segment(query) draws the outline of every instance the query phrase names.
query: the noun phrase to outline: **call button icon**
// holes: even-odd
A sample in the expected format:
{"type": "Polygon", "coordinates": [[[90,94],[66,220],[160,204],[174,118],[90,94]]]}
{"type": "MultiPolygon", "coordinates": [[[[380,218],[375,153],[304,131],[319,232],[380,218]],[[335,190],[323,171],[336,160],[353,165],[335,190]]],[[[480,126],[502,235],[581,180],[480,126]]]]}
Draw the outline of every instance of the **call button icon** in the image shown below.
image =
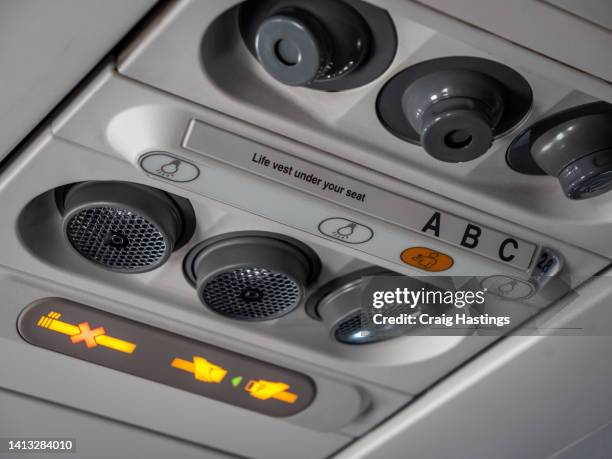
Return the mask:
{"type": "Polygon", "coordinates": [[[448,270],[453,266],[454,260],[450,256],[438,251],[424,247],[412,247],[406,249],[401,253],[400,257],[403,262],[419,269],[430,272],[439,272],[448,270]]]}

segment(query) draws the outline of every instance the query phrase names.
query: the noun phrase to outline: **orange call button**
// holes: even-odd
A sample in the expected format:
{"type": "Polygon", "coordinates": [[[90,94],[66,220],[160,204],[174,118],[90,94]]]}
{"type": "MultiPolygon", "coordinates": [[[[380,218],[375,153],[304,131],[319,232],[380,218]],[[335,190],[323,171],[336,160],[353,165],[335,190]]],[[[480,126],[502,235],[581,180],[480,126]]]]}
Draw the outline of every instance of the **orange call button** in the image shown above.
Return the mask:
{"type": "Polygon", "coordinates": [[[430,272],[439,272],[447,270],[453,266],[454,262],[452,258],[446,254],[424,247],[412,247],[406,249],[401,253],[400,257],[403,262],[417,268],[430,272]]]}

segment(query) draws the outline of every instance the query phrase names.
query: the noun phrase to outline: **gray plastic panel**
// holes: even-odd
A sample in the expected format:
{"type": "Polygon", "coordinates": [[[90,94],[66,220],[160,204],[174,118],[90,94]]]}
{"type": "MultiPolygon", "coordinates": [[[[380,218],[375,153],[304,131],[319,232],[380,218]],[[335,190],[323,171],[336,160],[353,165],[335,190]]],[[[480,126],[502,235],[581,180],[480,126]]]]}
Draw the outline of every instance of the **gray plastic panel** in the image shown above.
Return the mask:
{"type": "MultiPolygon", "coordinates": [[[[537,248],[534,244],[494,230],[480,226],[476,222],[456,216],[352,179],[275,150],[267,146],[256,143],[197,121],[193,120],[189,125],[183,144],[184,148],[213,158],[333,202],[450,244],[522,270],[529,268],[537,248]]],[[[389,245],[389,238],[376,233],[372,242],[374,249],[371,254],[381,256],[386,248],[380,242],[374,245],[374,241],[384,240],[384,245],[389,245]]],[[[428,244],[427,239],[416,239],[413,245],[428,244]]],[[[398,263],[398,254],[394,252],[389,261],[398,263]]],[[[189,185],[194,191],[198,189],[197,182],[189,185]]],[[[329,220],[322,220],[317,225],[321,234],[320,225],[329,220]]],[[[460,261],[464,258],[460,253],[456,258],[460,261]]]]}
{"type": "Polygon", "coordinates": [[[577,440],[561,450],[554,455],[552,459],[572,459],[595,458],[604,458],[612,456],[612,420],[586,436],[577,440]]]}
{"type": "MultiPolygon", "coordinates": [[[[474,207],[595,252],[612,257],[612,249],[605,236],[612,227],[610,198],[602,196],[580,203],[568,201],[554,179],[521,176],[509,169],[505,162],[504,154],[514,132],[496,139],[489,152],[476,160],[460,165],[444,164],[430,157],[419,147],[397,139],[380,124],[374,108],[377,95],[382,87],[394,74],[415,63],[444,56],[475,56],[502,62],[516,70],[527,79],[534,92],[534,104],[520,128],[552,112],[598,98],[610,100],[610,89],[607,83],[416,3],[397,0],[377,0],[372,2],[387,9],[397,26],[401,46],[392,67],[380,78],[365,87],[342,93],[320,93],[303,88],[287,88],[268,77],[249,54],[236,32],[232,14],[221,20],[215,19],[237,2],[183,1],[171,8],[157,26],[144,32],[129,50],[123,53],[118,69],[125,75],[321,150],[333,156],[463,203],[469,203],[474,207]]],[[[499,1],[495,7],[516,19],[525,13],[510,3],[499,1]]],[[[587,33],[602,52],[605,34],[592,26],[587,33]]],[[[547,22],[547,36],[554,38],[565,34],[564,21],[558,21],[555,35],[547,22]]],[[[580,52],[576,56],[600,62],[599,71],[610,61],[591,58],[590,53],[580,52]]],[[[528,8],[561,11],[546,5],[531,2],[528,8]]],[[[483,6],[473,10],[486,18],[493,14],[483,6]]],[[[445,8],[460,10],[462,2],[446,2],[445,8]]],[[[496,14],[503,26],[506,14],[496,14]]],[[[537,34],[537,27],[528,27],[529,31],[537,34]]],[[[546,23],[547,16],[540,14],[539,19],[546,23]]],[[[572,43],[589,43],[581,39],[572,43]]],[[[485,4],[474,0],[472,4],[485,4]]]]}
{"type": "Polygon", "coordinates": [[[4,457],[76,457],[80,459],[135,458],[165,459],[174,457],[184,459],[222,459],[237,458],[238,456],[217,451],[139,428],[131,425],[116,422],[35,398],[24,396],[14,392],[0,390],[0,431],[3,438],[72,438],[75,442],[75,454],[65,454],[37,453],[30,455],[13,453],[4,457]]]}
{"type": "Polygon", "coordinates": [[[610,301],[612,294],[611,272],[607,271],[580,289],[578,298],[563,307],[553,307],[546,315],[551,326],[582,329],[579,336],[554,336],[510,337],[497,345],[428,392],[410,407],[338,455],[338,459],[388,458],[439,459],[473,458],[478,459],[503,458],[522,458],[529,459],[578,457],[603,459],[610,456],[610,441],[597,441],[597,431],[610,422],[612,399],[609,395],[612,375],[609,359],[612,348],[610,301]],[[593,443],[580,446],[580,441],[593,434],[593,443]]]}
{"type": "Polygon", "coordinates": [[[612,69],[609,58],[609,43],[612,38],[612,30],[609,25],[612,19],[608,0],[543,0],[522,2],[518,8],[515,3],[502,0],[421,0],[422,4],[446,15],[452,16],[519,45],[584,72],[612,82],[612,69]]]}
{"type": "Polygon", "coordinates": [[[128,3],[122,0],[56,0],[52,2],[24,1],[2,1],[0,19],[0,41],[4,44],[0,49],[0,67],[4,69],[0,78],[0,159],[8,154],[77,84],[141,18],[156,2],[152,0],[133,0],[128,3]]]}
{"type": "MultiPolygon", "coordinates": [[[[259,414],[170,387],[31,345],[19,336],[15,322],[23,305],[46,296],[72,297],[76,301],[88,301],[106,309],[121,307],[119,302],[95,297],[91,293],[42,282],[17,273],[0,270],[0,291],[4,292],[0,324],[0,366],[3,370],[0,374],[0,387],[164,434],[192,443],[235,453],[241,456],[260,458],[325,457],[349,441],[351,436],[339,433],[317,431],[294,423],[297,417],[306,415],[314,408],[320,412],[316,418],[323,430],[338,429],[329,423],[329,417],[344,416],[355,408],[360,409],[360,399],[351,388],[326,378],[314,377],[319,391],[317,399],[305,412],[297,416],[282,419],[259,414]],[[323,404],[317,409],[318,399],[323,404]]],[[[162,324],[147,310],[139,315],[153,320],[158,327],[162,324]]],[[[166,319],[166,328],[179,332],[176,322],[166,319]]],[[[129,307],[124,314],[133,318],[137,310],[129,307]]],[[[182,334],[193,334],[184,329],[182,334]]],[[[227,342],[224,347],[233,347],[227,342]]]]}
{"type": "MultiPolygon", "coordinates": [[[[155,173],[148,172],[157,183],[170,185],[220,201],[319,236],[328,236],[319,230],[319,225],[328,218],[344,218],[366,226],[379,236],[360,244],[346,244],[332,238],[333,245],[361,258],[410,275],[420,275],[422,271],[401,263],[399,254],[410,246],[430,247],[453,257],[456,264],[443,274],[464,276],[483,275],[507,271],[510,275],[526,277],[527,273],[447,244],[432,245],[431,232],[417,232],[404,229],[407,206],[414,200],[430,208],[431,214],[421,212],[423,227],[437,210],[448,215],[450,225],[447,234],[442,222],[441,239],[451,240],[457,245],[465,235],[467,224],[451,224],[453,215],[461,215],[461,220],[492,229],[498,236],[490,239],[497,242],[485,250],[493,257],[499,257],[500,235],[507,234],[531,244],[555,248],[565,256],[568,275],[582,280],[607,265],[607,258],[554,240],[549,233],[537,233],[499,218],[500,208],[491,216],[455,200],[447,199],[336,157],[325,151],[313,148],[198,106],[155,91],[111,73],[104,73],[92,86],[53,126],[54,132],[63,138],[129,161],[142,175],[138,160],[151,152],[165,151],[177,158],[199,167],[199,172],[193,180],[185,182],[172,181],[155,173]],[[296,191],[289,188],[276,176],[273,181],[263,180],[256,175],[224,163],[249,160],[262,145],[277,155],[289,154],[296,164],[305,161],[325,170],[350,178],[347,182],[377,187],[389,193],[378,192],[378,204],[368,208],[356,200],[346,197],[330,201],[329,193],[314,192],[310,184],[290,184],[296,191]],[[186,130],[194,118],[207,124],[207,138],[199,140],[199,148],[204,154],[195,154],[181,147],[186,130]],[[282,204],[277,203],[279,193],[283,193],[282,204]],[[203,155],[221,160],[210,160],[203,155]],[[92,123],[93,118],[102,126],[92,123]],[[296,207],[304,210],[295,213],[296,207]]],[[[262,168],[252,166],[248,169],[269,177],[272,172],[261,173],[262,168]]]]}
{"type": "MultiPolygon", "coordinates": [[[[55,139],[36,155],[37,168],[30,167],[27,173],[37,175],[51,159],[63,158],[72,179],[126,177],[147,183],[188,198],[195,204],[199,225],[193,242],[228,231],[251,229],[278,231],[308,243],[320,254],[324,267],[321,283],[370,263],[410,275],[423,273],[411,267],[387,261],[401,253],[418,234],[304,192],[185,149],[180,146],[189,122],[194,118],[258,143],[363,182],[469,219],[482,225],[558,251],[566,261],[563,279],[574,286],[607,265],[607,259],[467,206],[395,180],[305,145],[274,134],[107,72],[102,74],[54,124],[55,139]],[[145,153],[164,151],[199,168],[198,178],[189,182],[176,182],[139,168],[139,160],[145,153]],[[360,223],[377,233],[385,231],[383,239],[374,238],[361,244],[344,243],[319,233],[319,224],[329,217],[336,217],[360,223]],[[379,250],[368,253],[363,249],[368,244],[378,244],[379,250]],[[78,154],[78,164],[69,160],[78,154]],[[62,141],[59,137],[70,139],[70,143],[62,141]]],[[[138,280],[104,276],[89,270],[73,259],[57,258],[61,246],[51,249],[54,244],[39,245],[31,235],[29,240],[38,256],[50,263],[60,264],[98,291],[114,286],[124,295],[129,291],[135,305],[145,303],[160,314],[195,324],[220,336],[239,336],[269,349],[277,349],[285,355],[293,355],[340,375],[412,393],[420,392],[475,352],[493,341],[495,337],[408,337],[358,348],[333,343],[323,325],[309,318],[302,309],[269,324],[249,324],[224,322],[202,309],[190,286],[177,281],[177,273],[181,271],[180,252],[150,278],[138,280]],[[160,299],[172,301],[173,309],[160,304],[160,299]]],[[[491,275],[506,270],[511,277],[525,278],[527,274],[447,244],[442,251],[458,251],[454,275],[491,275]]],[[[526,317],[548,303],[534,297],[523,303],[513,303],[513,309],[526,317]]],[[[209,152],[225,151],[223,143],[211,136],[209,152]]],[[[53,216],[40,216],[33,219],[46,219],[52,227],[53,216]]]]}
{"type": "Polygon", "coordinates": [[[579,17],[600,25],[612,31],[612,9],[608,0],[542,0],[545,2],[565,10],[579,17]]]}
{"type": "MultiPolygon", "coordinates": [[[[232,2],[179,2],[171,6],[123,58],[120,71],[169,92],[159,91],[106,69],[71,102],[49,130],[43,131],[4,172],[0,182],[0,204],[6,224],[0,228],[4,249],[0,255],[0,264],[13,268],[0,276],[4,305],[0,315],[1,367],[0,386],[192,442],[251,457],[326,457],[373,427],[491,343],[496,337],[407,337],[357,349],[330,341],[322,324],[306,316],[304,309],[267,324],[247,325],[217,318],[201,307],[193,290],[182,276],[182,260],[189,246],[174,254],[161,269],[133,277],[102,271],[66,249],[58,224],[59,218],[50,195],[38,196],[54,187],[75,181],[119,179],[148,184],[187,197],[194,203],[199,224],[191,243],[229,231],[252,229],[278,231],[310,243],[325,262],[321,283],[371,263],[411,275],[418,271],[391,261],[416,234],[380,216],[367,213],[241,169],[213,157],[223,153],[222,137],[211,138],[216,151],[193,152],[181,147],[187,125],[193,119],[352,179],[544,247],[554,247],[566,260],[565,279],[574,286],[609,263],[610,202],[602,200],[578,207],[562,200],[550,182],[537,182],[508,173],[502,153],[510,138],[499,138],[490,154],[469,165],[448,167],[432,161],[419,149],[391,138],[377,122],[373,109],[375,96],[386,78],[406,65],[437,56],[468,54],[507,61],[525,75],[539,96],[527,122],[558,108],[606,96],[608,88],[597,81],[470,29],[448,27],[448,36],[416,21],[445,25],[448,21],[408,1],[380,0],[394,14],[404,44],[392,69],[376,83],[344,94],[321,94],[278,87],[243,59],[247,51],[213,33],[205,44],[226,43],[228,50],[207,49],[217,60],[202,62],[202,39],[207,23],[232,2]],[[319,395],[305,412],[280,421],[27,345],[18,337],[14,322],[24,304],[49,295],[66,297],[148,324],[310,374],[317,384],[319,395]],[[139,168],[139,158],[152,151],[164,151],[199,168],[198,188],[139,168]],[[383,233],[388,254],[339,241],[317,231],[328,217],[356,222],[375,233],[362,244],[376,244],[383,233]],[[237,67],[228,67],[224,67],[224,60],[239,57],[237,67]],[[211,65],[218,67],[226,82],[211,74],[211,65]],[[167,93],[171,92],[201,104],[191,103],[167,93]],[[452,32],[463,36],[464,42],[454,40],[452,32]]],[[[477,367],[464,381],[425,400],[437,407],[448,405],[452,414],[442,416],[455,448],[461,432],[474,435],[473,448],[478,454],[483,424],[495,431],[494,423],[465,423],[463,414],[483,407],[479,397],[465,399],[467,406],[448,404],[449,395],[469,387],[480,374],[477,367]]],[[[440,242],[445,251],[458,251],[454,274],[492,273],[500,268],[524,279],[529,274],[440,242]]],[[[427,436],[438,423],[426,431],[416,430],[408,443],[444,453],[449,444],[427,436]]],[[[542,304],[514,303],[518,313],[528,318],[542,304]]],[[[403,440],[390,443],[389,455],[407,453],[403,440]]],[[[404,425],[401,421],[382,435],[396,434],[404,425]]],[[[377,454],[362,446],[358,454],[377,454]]],[[[529,365],[526,374],[539,374],[529,365]]],[[[545,390],[539,401],[548,401],[545,390]]],[[[503,407],[511,413],[515,404],[503,407]]]]}
{"type": "MultiPolygon", "coordinates": [[[[468,341],[461,337],[425,337],[395,341],[386,346],[358,350],[334,343],[321,323],[310,318],[302,307],[280,319],[263,323],[248,323],[225,319],[203,307],[194,289],[183,276],[183,260],[192,244],[216,235],[238,230],[265,230],[286,234],[309,244],[325,262],[320,282],[325,282],[345,272],[377,262],[377,258],[346,248],[347,253],[338,250],[338,244],[179,189],[173,189],[190,199],[195,208],[198,224],[191,243],[177,252],[158,270],[133,276],[114,273],[95,266],[68,248],[61,232],[61,220],[51,194],[38,195],[61,184],[90,179],[144,180],[148,184],[170,191],[164,182],[148,179],[131,164],[61,140],[43,136],[23,157],[24,162],[10,168],[0,185],[7,199],[2,201],[5,217],[17,222],[17,232],[12,225],[0,230],[0,236],[8,242],[0,257],[0,263],[71,288],[66,292],[45,292],[37,297],[57,296],[94,305],[101,309],[148,323],[155,320],[171,326],[162,328],[313,375],[321,373],[338,381],[327,387],[335,403],[340,403],[345,407],[321,418],[315,413],[309,414],[318,402],[303,413],[292,417],[291,421],[317,429],[357,428],[361,432],[387,415],[400,404],[454,367],[463,359],[490,343],[494,338],[483,337],[468,341]],[[121,299],[122,304],[94,302],[79,291],[106,298],[121,299]],[[60,173],[52,175],[45,172],[59,161],[63,166],[60,173]],[[388,366],[388,371],[380,372],[381,365],[388,366]],[[363,393],[353,389],[353,385],[363,389],[363,393]],[[296,361],[306,366],[295,367],[296,361]],[[363,418],[354,419],[361,411],[363,418]],[[45,237],[40,237],[42,227],[45,237]]],[[[538,309],[532,305],[517,305],[518,309],[529,315],[538,309]]],[[[247,187],[251,184],[240,177],[232,180],[247,187]]],[[[321,379],[314,378],[319,389],[317,401],[322,395],[321,379]]],[[[329,402],[321,398],[321,407],[329,408],[329,402]]],[[[215,182],[210,185],[222,190],[226,187],[215,182]]],[[[226,180],[222,174],[218,179],[226,180]]]]}

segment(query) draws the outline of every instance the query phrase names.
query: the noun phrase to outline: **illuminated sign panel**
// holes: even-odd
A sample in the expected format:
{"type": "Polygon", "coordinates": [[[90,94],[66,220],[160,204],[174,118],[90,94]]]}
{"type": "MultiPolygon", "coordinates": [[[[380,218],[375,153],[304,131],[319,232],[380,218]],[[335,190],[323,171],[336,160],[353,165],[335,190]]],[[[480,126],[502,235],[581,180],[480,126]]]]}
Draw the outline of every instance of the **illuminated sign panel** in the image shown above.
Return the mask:
{"type": "Polygon", "coordinates": [[[37,326],[70,336],[71,343],[75,344],[80,342],[84,342],[87,348],[91,348],[99,345],[130,354],[131,354],[137,346],[133,343],[122,340],[106,335],[104,328],[100,327],[91,330],[89,323],[85,322],[75,325],[60,321],[61,314],[51,310],[46,316],[41,316],[38,321],[37,326]]]}
{"type": "Polygon", "coordinates": [[[275,417],[289,416],[304,410],[316,396],[314,382],[306,375],[178,335],[67,300],[52,298],[37,301],[27,306],[19,317],[18,328],[21,335],[29,343],[74,357],[240,407],[275,417]]]}

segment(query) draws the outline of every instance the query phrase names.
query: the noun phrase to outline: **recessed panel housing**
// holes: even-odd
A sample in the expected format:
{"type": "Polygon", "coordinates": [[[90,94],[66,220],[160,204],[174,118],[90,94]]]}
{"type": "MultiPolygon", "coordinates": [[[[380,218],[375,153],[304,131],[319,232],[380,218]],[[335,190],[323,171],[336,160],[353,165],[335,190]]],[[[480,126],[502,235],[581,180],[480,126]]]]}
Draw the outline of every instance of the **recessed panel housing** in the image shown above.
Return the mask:
{"type": "Polygon", "coordinates": [[[200,395],[222,402],[275,417],[286,417],[297,413],[308,407],[315,397],[315,385],[308,376],[271,364],[171,333],[64,299],[46,298],[35,302],[27,306],[19,317],[18,328],[22,337],[31,344],[200,395]]]}

